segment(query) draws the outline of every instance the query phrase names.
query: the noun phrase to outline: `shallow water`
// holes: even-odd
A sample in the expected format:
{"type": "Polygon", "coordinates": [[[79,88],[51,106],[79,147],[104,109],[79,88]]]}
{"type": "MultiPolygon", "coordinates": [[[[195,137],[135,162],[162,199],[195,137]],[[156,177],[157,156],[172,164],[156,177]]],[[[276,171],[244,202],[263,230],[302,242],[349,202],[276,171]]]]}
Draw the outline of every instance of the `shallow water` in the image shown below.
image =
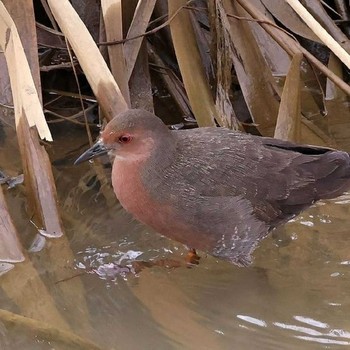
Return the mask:
{"type": "MultiPolygon", "coordinates": [[[[90,163],[75,167],[71,163],[75,155],[71,150],[54,147],[50,152],[55,165],[55,174],[66,233],[64,238],[47,240],[42,251],[29,253],[26,261],[0,278],[0,308],[31,317],[58,328],[67,329],[100,345],[102,349],[320,349],[346,349],[350,344],[350,249],[349,228],[350,194],[339,199],[318,204],[273,234],[261,244],[254,254],[254,264],[248,268],[239,268],[201,253],[200,265],[190,269],[183,266],[176,268],[152,267],[133,274],[131,264],[134,260],[172,259],[182,262],[187,251],[183,246],[158,235],[134,221],[117,203],[108,183],[101,186],[90,163]]],[[[7,327],[0,321],[0,349],[72,349],[30,329],[17,326],[7,327]]],[[[28,249],[36,236],[35,228],[29,224],[24,208],[24,195],[21,186],[7,192],[7,198],[24,246],[28,249]]],[[[67,134],[57,134],[55,139],[68,138],[67,134]]]]}

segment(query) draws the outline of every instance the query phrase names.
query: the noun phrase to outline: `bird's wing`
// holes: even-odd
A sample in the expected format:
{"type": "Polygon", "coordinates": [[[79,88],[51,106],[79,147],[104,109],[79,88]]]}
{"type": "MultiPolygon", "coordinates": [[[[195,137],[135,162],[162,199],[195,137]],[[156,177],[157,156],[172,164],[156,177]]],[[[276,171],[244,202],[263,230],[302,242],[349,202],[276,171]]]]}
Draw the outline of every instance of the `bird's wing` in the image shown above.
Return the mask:
{"type": "Polygon", "coordinates": [[[250,202],[257,217],[273,226],[292,217],[321,197],[322,183],[345,162],[332,155],[343,152],[335,152],[330,149],[297,145],[292,143],[270,138],[265,138],[229,131],[217,133],[212,128],[204,129],[196,131],[202,135],[191,143],[191,138],[184,137],[179,144],[180,149],[179,156],[183,158],[177,163],[181,165],[181,176],[187,190],[192,191],[194,196],[213,197],[230,196],[244,198],[250,202]]]}

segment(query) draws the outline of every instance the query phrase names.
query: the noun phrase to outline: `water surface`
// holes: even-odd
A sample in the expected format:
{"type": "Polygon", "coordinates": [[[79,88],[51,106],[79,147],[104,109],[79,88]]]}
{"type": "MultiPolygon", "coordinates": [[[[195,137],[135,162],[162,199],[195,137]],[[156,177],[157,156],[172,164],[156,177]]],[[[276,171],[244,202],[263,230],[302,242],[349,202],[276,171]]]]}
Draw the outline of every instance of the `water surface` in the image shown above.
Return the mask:
{"type": "MultiPolygon", "coordinates": [[[[1,278],[0,302],[1,308],[42,321],[55,327],[68,330],[93,341],[104,349],[320,349],[346,349],[350,344],[350,250],[349,227],[350,195],[318,204],[264,240],[254,254],[254,264],[248,268],[240,268],[201,253],[200,265],[190,269],[183,266],[171,269],[163,267],[144,268],[139,274],[132,272],[131,263],[136,260],[153,261],[159,259],[173,259],[182,263],[186,254],[184,247],[161,236],[133,220],[120,206],[114,197],[108,182],[101,185],[92,166],[87,163],[75,168],[71,162],[77,153],[63,147],[53,147],[50,152],[55,165],[54,169],[66,234],[64,238],[47,240],[42,251],[28,253],[27,260],[1,278]]],[[[0,319],[0,349],[70,349],[59,343],[36,334],[35,330],[18,327],[5,327],[0,319]]],[[[36,235],[36,229],[29,224],[25,209],[23,188],[18,187],[7,192],[7,198],[24,246],[29,249],[36,235]]],[[[21,165],[9,161],[15,172],[21,165]]],[[[56,139],[65,138],[69,136],[57,133],[56,139]]]]}

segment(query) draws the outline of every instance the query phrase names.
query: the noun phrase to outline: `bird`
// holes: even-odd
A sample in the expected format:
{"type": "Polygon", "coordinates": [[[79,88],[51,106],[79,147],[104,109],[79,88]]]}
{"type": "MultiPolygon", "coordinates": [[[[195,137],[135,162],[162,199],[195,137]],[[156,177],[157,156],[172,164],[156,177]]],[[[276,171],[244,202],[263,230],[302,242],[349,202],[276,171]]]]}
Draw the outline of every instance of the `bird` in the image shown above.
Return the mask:
{"type": "Polygon", "coordinates": [[[239,266],[249,266],[252,261],[252,254],[260,242],[276,227],[285,223],[319,200],[338,197],[350,187],[350,157],[347,152],[328,148],[298,144],[273,138],[253,135],[220,127],[203,127],[185,130],[171,130],[153,113],[139,109],[129,109],[113,118],[105,127],[96,143],[76,160],[76,164],[108,153],[112,161],[112,183],[115,194],[123,207],[139,221],[173,240],[239,266]]]}

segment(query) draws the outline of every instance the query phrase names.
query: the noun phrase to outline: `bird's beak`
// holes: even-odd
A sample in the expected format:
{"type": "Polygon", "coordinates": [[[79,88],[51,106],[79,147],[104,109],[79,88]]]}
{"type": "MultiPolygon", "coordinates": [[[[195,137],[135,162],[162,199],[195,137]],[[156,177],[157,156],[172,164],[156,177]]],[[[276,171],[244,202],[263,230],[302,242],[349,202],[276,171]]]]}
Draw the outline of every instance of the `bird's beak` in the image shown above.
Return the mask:
{"type": "Polygon", "coordinates": [[[108,150],[103,143],[102,140],[98,140],[92,147],[87,150],[76,159],[74,163],[75,165],[91,159],[97,157],[107,154],[108,150]]]}

